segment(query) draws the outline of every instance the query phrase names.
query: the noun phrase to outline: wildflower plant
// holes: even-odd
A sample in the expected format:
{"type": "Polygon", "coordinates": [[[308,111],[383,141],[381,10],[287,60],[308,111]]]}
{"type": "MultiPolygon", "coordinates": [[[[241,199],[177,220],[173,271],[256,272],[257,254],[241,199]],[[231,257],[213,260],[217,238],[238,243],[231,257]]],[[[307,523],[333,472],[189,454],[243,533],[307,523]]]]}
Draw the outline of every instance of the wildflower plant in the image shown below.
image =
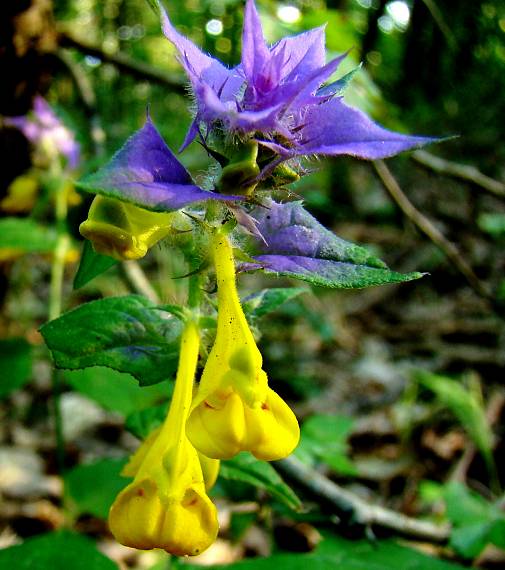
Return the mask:
{"type": "Polygon", "coordinates": [[[429,143],[434,139],[395,133],[375,124],[362,112],[346,105],[341,97],[349,78],[332,78],[346,54],[326,63],[323,27],[284,39],[271,46],[265,40],[254,0],[246,0],[241,63],[230,70],[178,32],[160,5],[161,29],[176,50],[194,96],[194,116],[181,149],[197,138],[217,164],[208,189],[199,186],[165,143],[150,117],[103,168],[81,180],[78,187],[95,195],[87,220],[80,225],[81,234],[93,244],[91,277],[101,271],[97,252],[119,260],[140,259],[162,238],[184,253],[188,268],[188,297],[185,306],[159,305],[135,295],[90,302],[45,325],[41,330],[58,367],[72,369],[103,365],[134,375],[143,386],[175,376],[175,388],[166,420],[142,444],[123,472],[134,479],[118,496],[109,513],[110,529],[119,542],[139,549],[162,548],[175,555],[195,555],[208,548],[218,534],[217,511],[207,494],[217,476],[220,461],[247,451],[263,462],[287,457],[297,446],[300,431],[295,415],[283,398],[270,388],[262,357],[237,290],[237,272],[261,272],[333,288],[359,288],[420,278],[420,273],[398,274],[364,248],[342,239],[321,225],[298,200],[280,201],[278,191],[306,174],[304,161],[309,156],[346,154],[364,159],[380,159],[429,143]]]}

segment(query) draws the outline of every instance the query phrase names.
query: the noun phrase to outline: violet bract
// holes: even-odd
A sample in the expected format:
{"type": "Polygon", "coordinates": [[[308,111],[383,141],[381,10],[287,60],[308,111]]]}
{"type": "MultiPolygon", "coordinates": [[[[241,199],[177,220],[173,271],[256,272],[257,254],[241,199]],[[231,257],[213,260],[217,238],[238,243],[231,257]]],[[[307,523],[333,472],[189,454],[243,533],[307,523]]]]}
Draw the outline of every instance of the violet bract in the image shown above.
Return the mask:
{"type": "MultiPolygon", "coordinates": [[[[345,104],[340,94],[342,81],[325,84],[336,70],[344,55],[325,63],[324,27],[319,27],[292,37],[286,37],[270,47],[265,41],[259,16],[253,0],[247,0],[243,25],[241,63],[232,69],[227,68],[217,60],[205,54],[195,45],[177,31],[161,7],[162,30],[178,51],[180,60],[190,80],[197,102],[196,116],[187,134],[183,147],[187,146],[203,128],[205,137],[214,131],[235,135],[245,140],[252,138],[274,153],[274,164],[291,157],[316,154],[329,155],[347,154],[366,159],[379,159],[432,142],[437,139],[405,135],[387,130],[371,121],[364,113],[345,104]]],[[[271,171],[271,164],[264,169],[267,174],[271,171]]]]}

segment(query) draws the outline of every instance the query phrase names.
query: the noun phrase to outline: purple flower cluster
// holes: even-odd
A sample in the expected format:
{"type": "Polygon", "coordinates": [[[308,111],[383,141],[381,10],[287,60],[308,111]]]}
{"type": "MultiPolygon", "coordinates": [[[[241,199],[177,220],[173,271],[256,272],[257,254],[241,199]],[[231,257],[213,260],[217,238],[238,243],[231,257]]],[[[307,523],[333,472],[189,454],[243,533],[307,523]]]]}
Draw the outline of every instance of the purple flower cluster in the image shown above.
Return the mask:
{"type": "Polygon", "coordinates": [[[144,208],[156,211],[170,211],[210,199],[229,201],[246,200],[260,182],[266,187],[275,187],[298,179],[298,173],[282,163],[288,159],[310,155],[333,155],[346,154],[367,159],[384,158],[431,142],[437,139],[399,134],[385,129],[371,121],[364,113],[344,104],[341,93],[348,79],[330,80],[345,54],[327,63],[323,27],[285,38],[270,47],[265,41],[259,16],[253,0],[247,0],[244,19],[241,63],[231,70],[214,58],[205,54],[193,43],[177,31],[160,5],[162,30],[178,51],[178,57],[189,78],[197,104],[195,116],[182,145],[183,149],[198,136],[209,151],[223,166],[222,176],[214,182],[215,192],[206,191],[197,186],[164,142],[149,118],[144,127],[133,136],[105,167],[80,182],[79,186],[84,190],[127,201],[144,208]]]}
{"type": "Polygon", "coordinates": [[[259,16],[253,0],[247,0],[244,19],[241,63],[230,70],[217,60],[207,55],[174,28],[165,11],[161,8],[163,32],[178,50],[180,60],[189,78],[197,101],[198,109],[183,146],[189,144],[203,127],[209,132],[218,125],[226,132],[253,138],[283,158],[312,154],[335,155],[346,154],[367,159],[379,159],[432,142],[431,138],[404,135],[387,130],[376,124],[360,111],[346,105],[341,97],[342,83],[338,81],[326,84],[347,54],[325,63],[325,40],[323,26],[292,37],[286,37],[270,47],[265,41],[259,16]]]}
{"type": "Polygon", "coordinates": [[[37,95],[34,100],[33,109],[28,115],[6,118],[4,123],[17,127],[26,137],[30,142],[36,146],[42,145],[46,150],[50,147],[58,153],[66,158],[68,167],[73,170],[78,166],[80,159],[80,148],[74,137],[73,133],[68,129],[63,124],[43,97],[37,95]]]}

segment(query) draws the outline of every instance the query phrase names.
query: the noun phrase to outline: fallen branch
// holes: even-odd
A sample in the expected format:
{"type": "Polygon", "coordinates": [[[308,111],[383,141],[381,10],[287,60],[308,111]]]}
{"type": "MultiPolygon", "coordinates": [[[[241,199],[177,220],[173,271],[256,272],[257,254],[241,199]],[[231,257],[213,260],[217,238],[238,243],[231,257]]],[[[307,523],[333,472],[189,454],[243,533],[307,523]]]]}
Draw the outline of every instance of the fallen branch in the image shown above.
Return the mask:
{"type": "Polygon", "coordinates": [[[114,65],[119,69],[133,76],[143,80],[147,80],[170,87],[173,91],[185,93],[185,79],[181,76],[174,76],[159,68],[133,58],[121,52],[109,53],[104,50],[100,47],[78,39],[63,31],[59,35],[59,43],[61,47],[73,48],[84,54],[94,57],[114,65]]]}
{"type": "Polygon", "coordinates": [[[461,164],[444,159],[422,150],[419,150],[412,153],[411,157],[417,162],[435,172],[463,180],[474,184],[496,196],[501,198],[505,197],[505,183],[496,180],[485,175],[474,166],[461,164]]]}
{"type": "Polygon", "coordinates": [[[321,503],[330,504],[339,512],[353,515],[353,520],[360,524],[367,526],[376,525],[396,532],[401,535],[437,543],[446,542],[450,535],[450,525],[439,525],[415,519],[380,506],[370,504],[327,478],[312,468],[304,464],[294,456],[273,463],[275,467],[287,477],[304,488],[321,503]]]}
{"type": "Polygon", "coordinates": [[[398,183],[384,161],[380,160],[372,161],[373,166],[384,186],[392,198],[402,211],[415,225],[424,234],[441,250],[458,270],[465,278],[470,285],[478,294],[487,299],[493,299],[486,286],[480,281],[469,264],[464,259],[455,245],[445,238],[445,237],[428,218],[418,210],[415,207],[401,189],[398,183]]]}

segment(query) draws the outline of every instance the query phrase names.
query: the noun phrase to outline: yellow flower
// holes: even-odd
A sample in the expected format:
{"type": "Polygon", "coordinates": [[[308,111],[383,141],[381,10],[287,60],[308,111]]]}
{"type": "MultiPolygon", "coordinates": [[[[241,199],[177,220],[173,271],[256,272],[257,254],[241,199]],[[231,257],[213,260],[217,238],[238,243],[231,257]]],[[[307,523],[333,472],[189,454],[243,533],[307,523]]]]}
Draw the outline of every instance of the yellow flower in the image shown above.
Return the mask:
{"type": "Polygon", "coordinates": [[[161,548],[174,555],[197,555],[209,547],[216,538],[218,530],[217,511],[206,493],[206,478],[209,486],[215,481],[219,462],[206,458],[201,462],[198,453],[186,437],[185,424],[191,404],[193,381],[198,358],[199,340],[198,332],[194,323],[188,321],[182,336],[179,363],[174,393],[167,417],[162,427],[148,437],[133,456],[122,473],[127,476],[134,476],[134,480],[117,497],[109,512],[109,526],[116,539],[122,544],[139,549],[161,548]],[[201,469],[205,465],[205,474],[201,469]]]}
{"type": "Polygon", "coordinates": [[[226,235],[217,231],[212,238],[212,251],[216,272],[218,292],[218,315],[216,339],[205,367],[186,427],[188,438],[199,451],[210,458],[228,459],[241,451],[250,451],[260,460],[275,460],[285,457],[291,453],[299,442],[299,428],[296,418],[290,408],[268,385],[267,375],[262,369],[262,357],[247,322],[240,303],[236,287],[235,268],[232,247],[226,235]]]}
{"type": "Polygon", "coordinates": [[[176,213],[158,213],[149,211],[125,202],[97,195],[94,199],[89,210],[88,219],[81,223],[79,230],[82,235],[91,241],[95,250],[99,253],[113,257],[119,260],[126,260],[139,259],[145,256],[149,248],[172,232],[172,226],[176,213]]]}

